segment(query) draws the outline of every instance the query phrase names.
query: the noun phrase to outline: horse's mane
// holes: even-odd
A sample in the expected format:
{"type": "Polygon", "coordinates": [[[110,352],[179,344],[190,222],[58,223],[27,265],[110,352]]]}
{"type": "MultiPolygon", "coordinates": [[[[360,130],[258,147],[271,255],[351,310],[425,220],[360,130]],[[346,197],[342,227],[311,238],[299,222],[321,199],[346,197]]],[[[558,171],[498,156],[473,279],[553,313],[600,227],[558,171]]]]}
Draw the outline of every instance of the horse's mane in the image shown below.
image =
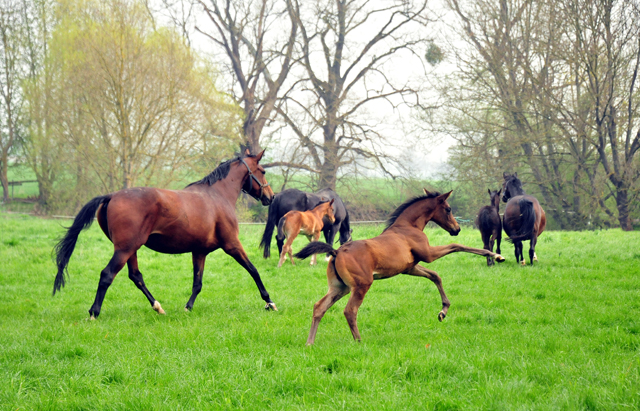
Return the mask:
{"type": "Polygon", "coordinates": [[[513,188],[519,192],[517,194],[511,193],[512,197],[516,195],[520,195],[520,192],[525,195],[525,192],[523,188],[521,180],[516,176],[511,174],[505,182],[504,186],[507,187],[511,184],[513,188]]]}
{"type": "Polygon", "coordinates": [[[222,162],[221,162],[219,166],[206,176],[200,180],[190,183],[187,187],[193,186],[194,185],[207,184],[210,186],[218,181],[223,179],[227,177],[230,170],[231,164],[242,159],[246,157],[255,157],[252,155],[246,155],[244,156],[239,156],[235,158],[222,162]]]}
{"type": "Polygon", "coordinates": [[[423,200],[428,199],[434,198],[441,195],[439,192],[429,192],[429,194],[412,198],[407,201],[401,205],[391,214],[386,222],[386,226],[383,232],[390,228],[396,221],[399,216],[409,207],[415,203],[423,200]]]}

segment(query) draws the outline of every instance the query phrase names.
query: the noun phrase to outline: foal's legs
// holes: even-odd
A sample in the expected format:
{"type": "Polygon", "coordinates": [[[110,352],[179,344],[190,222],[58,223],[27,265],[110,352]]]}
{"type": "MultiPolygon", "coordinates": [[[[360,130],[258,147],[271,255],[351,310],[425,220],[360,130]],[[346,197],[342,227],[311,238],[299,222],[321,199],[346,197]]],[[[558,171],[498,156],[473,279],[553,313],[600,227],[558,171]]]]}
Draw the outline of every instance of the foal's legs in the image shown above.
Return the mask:
{"type": "Polygon", "coordinates": [[[265,307],[266,310],[272,309],[277,311],[277,307],[272,301],[261,280],[259,273],[255,267],[250,261],[239,240],[238,239],[226,241],[223,250],[232,257],[244,268],[249,272],[259,290],[262,299],[267,303],[265,307]]]}
{"type": "MultiPolygon", "coordinates": [[[[312,241],[318,241],[320,237],[320,231],[319,231],[311,237],[309,237],[309,240],[312,241]]],[[[312,266],[317,264],[317,254],[314,254],[311,258],[310,265],[312,265],[312,266]]]]}
{"type": "MultiPolygon", "coordinates": [[[[493,241],[490,233],[481,232],[483,243],[483,249],[490,251],[493,251],[493,241]]],[[[494,263],[493,258],[489,256],[487,256],[487,265],[491,267],[494,263]]]]}
{"type": "Polygon", "coordinates": [[[127,262],[129,277],[136,287],[142,291],[149,301],[153,309],[160,314],[165,314],[165,312],[158,301],[156,301],[147,288],[143,279],[143,277],[138,267],[137,256],[137,252],[134,252],[128,260],[127,262]]]}
{"type": "Polygon", "coordinates": [[[419,256],[422,261],[430,263],[442,257],[455,252],[465,252],[479,255],[487,257],[493,257],[499,262],[504,262],[505,258],[500,255],[487,250],[469,247],[459,244],[448,244],[450,245],[438,246],[427,246],[420,251],[419,256]]]}
{"type": "Polygon", "coordinates": [[[185,311],[191,311],[196,298],[200,292],[202,288],[202,280],[205,262],[207,254],[192,253],[193,271],[193,279],[192,294],[185,307],[185,311]]]}
{"type": "Polygon", "coordinates": [[[132,253],[119,250],[116,250],[107,266],[102,270],[96,295],[94,302],[89,311],[91,320],[98,317],[100,313],[102,304],[107,290],[112,283],[118,273],[124,266],[127,261],[130,257],[132,253]]]}
{"type": "Polygon", "coordinates": [[[437,287],[441,297],[442,303],[442,309],[438,315],[439,322],[441,321],[446,317],[450,303],[443,289],[442,284],[442,280],[436,272],[419,265],[416,265],[410,270],[403,274],[427,278],[432,281],[437,287]]]}
{"type": "Polygon", "coordinates": [[[314,343],[319,323],[328,309],[336,302],[349,292],[350,288],[338,278],[335,273],[335,267],[330,263],[327,269],[327,273],[329,285],[329,289],[326,295],[314,305],[312,324],[306,345],[313,345],[314,343]]]}
{"type": "Polygon", "coordinates": [[[361,339],[357,324],[357,316],[358,310],[363,301],[363,300],[371,285],[371,283],[362,283],[362,284],[353,285],[351,295],[344,310],[344,314],[346,318],[353,336],[354,340],[359,342],[361,339]]]}

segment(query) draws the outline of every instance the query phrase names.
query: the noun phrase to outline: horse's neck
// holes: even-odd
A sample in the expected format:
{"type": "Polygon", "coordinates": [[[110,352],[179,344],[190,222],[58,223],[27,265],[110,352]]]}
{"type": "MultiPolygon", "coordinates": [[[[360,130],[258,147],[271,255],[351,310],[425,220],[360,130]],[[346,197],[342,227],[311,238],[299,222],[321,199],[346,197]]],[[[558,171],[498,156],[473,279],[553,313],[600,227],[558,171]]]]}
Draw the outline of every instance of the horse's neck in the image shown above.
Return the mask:
{"type": "Polygon", "coordinates": [[[325,209],[315,208],[309,211],[312,214],[319,219],[322,220],[325,214],[326,214],[326,210],[325,209]]]}
{"type": "Polygon", "coordinates": [[[246,167],[240,167],[234,163],[226,178],[220,180],[213,184],[209,189],[216,192],[219,195],[227,199],[230,203],[235,205],[240,194],[245,178],[247,174],[246,167]]]}
{"type": "Polygon", "coordinates": [[[432,219],[435,208],[431,201],[422,200],[408,207],[396,220],[394,224],[403,223],[416,227],[422,231],[428,222],[432,219]]]}

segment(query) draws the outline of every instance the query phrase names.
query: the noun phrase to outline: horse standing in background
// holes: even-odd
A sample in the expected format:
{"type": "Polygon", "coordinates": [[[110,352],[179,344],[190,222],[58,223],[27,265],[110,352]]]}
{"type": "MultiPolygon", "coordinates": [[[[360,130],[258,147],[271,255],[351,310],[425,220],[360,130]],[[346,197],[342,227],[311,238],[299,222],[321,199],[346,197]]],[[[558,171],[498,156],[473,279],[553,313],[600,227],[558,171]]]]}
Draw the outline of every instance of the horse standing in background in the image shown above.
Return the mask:
{"type": "Polygon", "coordinates": [[[235,210],[236,203],[241,191],[246,192],[264,205],[269,205],[274,195],[265,178],[265,169],[258,164],[265,151],[253,157],[247,149],[245,154],[221,164],[207,176],[181,190],[170,190],[144,187],[127,189],[92,199],[80,211],[64,236],[55,247],[58,271],[55,280],[53,294],[65,285],[66,269],[80,233],[91,225],[96,214],[99,225],[114,246],[114,253],[108,265],[102,270],[95,300],[89,311],[91,319],[98,318],[106,292],[120,270],[127,264],[130,278],[148,299],[153,309],[160,314],[165,314],[160,304],[149,292],[138,267],[137,252],[143,245],[155,251],[170,254],[192,253],[193,267],[193,281],[192,294],[186,305],[185,310],[191,310],[195,300],[201,289],[205,260],[208,254],[220,247],[250,273],[257,286],[267,308],[277,310],[262,282],[259,273],[250,261],[238,238],[239,228],[235,210]]]}
{"type": "MultiPolygon", "coordinates": [[[[279,242],[287,240],[282,249],[278,266],[278,268],[282,266],[288,253],[292,265],[295,265],[292,253],[292,244],[299,233],[305,234],[310,241],[318,241],[321,232],[324,226],[323,219],[326,217],[332,224],[335,219],[333,210],[334,199],[323,202],[311,210],[307,211],[290,211],[281,218],[278,225],[278,233],[276,237],[279,242]]],[[[316,255],[312,256],[311,265],[316,265],[316,255]]]]}
{"type": "MultiPolygon", "coordinates": [[[[349,219],[349,214],[341,199],[334,190],[327,188],[314,193],[308,193],[295,189],[286,189],[276,195],[269,207],[268,217],[260,244],[265,259],[270,257],[270,249],[273,232],[276,228],[279,221],[286,213],[293,210],[300,211],[307,211],[312,209],[323,201],[334,199],[334,213],[335,221],[331,222],[326,218],[322,219],[324,224],[323,229],[324,236],[327,243],[333,244],[336,234],[339,233],[340,245],[351,240],[351,231],[349,219]]],[[[281,255],[284,242],[284,238],[280,240],[276,238],[279,254],[281,255]]]]}
{"type": "Polygon", "coordinates": [[[433,221],[454,236],[460,232],[460,228],[452,213],[447,200],[451,193],[441,194],[436,192],[430,193],[425,191],[426,195],[410,199],[396,209],[389,218],[385,230],[378,236],[372,239],[348,242],[335,251],[331,245],[320,242],[311,242],[294,256],[303,259],[317,253],[329,253],[333,258],[328,265],[327,274],[329,289],[328,293],[314,305],[312,325],[307,342],[308,346],[314,343],[319,323],[328,309],[345,295],[352,293],[344,311],[346,318],[354,339],[359,342],[361,338],[356,322],[358,310],[374,280],[385,279],[401,274],[427,278],[436,284],[442,300],[442,309],[437,316],[441,322],[447,314],[450,303],[444,292],[441,279],[437,273],[418,264],[422,261],[429,263],[453,252],[466,252],[494,258],[499,262],[505,261],[503,257],[490,251],[473,248],[458,244],[452,244],[441,246],[431,246],[423,230],[429,221],[433,221]]]}
{"type": "Polygon", "coordinates": [[[523,189],[521,181],[517,178],[517,173],[510,175],[507,173],[503,173],[504,182],[502,190],[503,194],[502,199],[506,204],[503,220],[503,227],[505,232],[509,237],[509,241],[514,243],[516,261],[522,265],[527,265],[523,256],[523,241],[530,240],[530,245],[529,254],[531,265],[534,261],[538,261],[535,251],[537,239],[544,230],[546,223],[546,218],[545,213],[535,196],[527,195],[523,189]]]}
{"type": "MultiPolygon", "coordinates": [[[[480,231],[484,248],[485,249],[493,252],[494,242],[497,243],[496,253],[499,254],[501,253],[500,247],[502,231],[502,223],[499,212],[500,196],[502,189],[495,191],[488,190],[490,197],[490,205],[482,207],[479,212],[476,221],[476,225],[480,231]]],[[[487,265],[490,266],[494,265],[494,261],[492,257],[487,257],[487,265]]]]}

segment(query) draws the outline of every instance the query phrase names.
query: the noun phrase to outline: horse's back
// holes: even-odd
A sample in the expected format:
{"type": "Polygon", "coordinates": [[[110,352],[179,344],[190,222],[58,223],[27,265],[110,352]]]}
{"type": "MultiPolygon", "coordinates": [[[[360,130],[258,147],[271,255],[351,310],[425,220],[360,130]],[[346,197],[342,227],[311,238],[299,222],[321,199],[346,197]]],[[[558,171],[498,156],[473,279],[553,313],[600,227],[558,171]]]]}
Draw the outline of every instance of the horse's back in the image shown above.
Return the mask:
{"type": "Polygon", "coordinates": [[[531,203],[535,214],[535,225],[534,227],[537,237],[543,232],[546,225],[546,216],[537,198],[531,195],[526,194],[524,195],[520,195],[510,198],[506,205],[503,218],[503,227],[506,233],[510,236],[514,233],[519,232],[521,223],[520,218],[522,214],[520,206],[521,199],[531,203]]]}

